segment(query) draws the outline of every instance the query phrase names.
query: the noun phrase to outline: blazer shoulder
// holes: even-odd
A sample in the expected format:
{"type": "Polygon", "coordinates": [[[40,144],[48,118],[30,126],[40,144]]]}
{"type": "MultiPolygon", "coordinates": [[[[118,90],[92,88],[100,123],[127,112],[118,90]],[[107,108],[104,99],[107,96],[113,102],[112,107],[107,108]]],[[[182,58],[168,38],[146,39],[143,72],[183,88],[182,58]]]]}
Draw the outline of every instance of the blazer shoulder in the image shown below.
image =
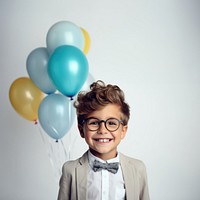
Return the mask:
{"type": "Polygon", "coordinates": [[[69,169],[74,167],[78,165],[79,161],[79,159],[75,159],[77,160],[70,160],[65,162],[63,166],[64,169],[69,169]]]}
{"type": "Polygon", "coordinates": [[[64,163],[62,170],[65,171],[71,172],[76,168],[82,165],[87,162],[87,153],[86,153],[81,157],[79,158],[74,160],[70,160],[64,163]]]}
{"type": "Polygon", "coordinates": [[[146,170],[146,166],[145,166],[144,162],[138,159],[130,157],[121,153],[120,152],[120,156],[121,162],[122,162],[128,165],[130,165],[138,170],[143,170],[141,171],[145,170],[144,171],[146,170]]]}

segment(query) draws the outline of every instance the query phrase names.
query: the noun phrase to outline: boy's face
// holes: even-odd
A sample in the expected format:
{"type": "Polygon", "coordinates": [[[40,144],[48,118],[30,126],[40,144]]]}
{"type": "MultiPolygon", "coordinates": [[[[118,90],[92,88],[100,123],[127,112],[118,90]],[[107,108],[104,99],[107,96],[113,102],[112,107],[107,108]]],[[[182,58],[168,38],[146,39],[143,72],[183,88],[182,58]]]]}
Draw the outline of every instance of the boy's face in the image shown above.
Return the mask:
{"type": "MultiPolygon", "coordinates": [[[[123,126],[120,122],[119,128],[116,130],[112,132],[108,130],[107,129],[104,122],[102,122],[99,127],[98,130],[94,131],[89,130],[85,122],[83,126],[79,126],[80,133],[87,143],[91,152],[94,155],[104,160],[107,160],[116,157],[117,153],[117,147],[122,139],[125,137],[127,130],[127,125],[123,126]]],[[[118,105],[112,104],[108,104],[100,110],[95,111],[88,115],[87,118],[91,118],[92,117],[96,118],[100,120],[106,120],[110,118],[115,118],[119,120],[121,120],[122,112],[121,114],[120,108],[118,105]]]]}

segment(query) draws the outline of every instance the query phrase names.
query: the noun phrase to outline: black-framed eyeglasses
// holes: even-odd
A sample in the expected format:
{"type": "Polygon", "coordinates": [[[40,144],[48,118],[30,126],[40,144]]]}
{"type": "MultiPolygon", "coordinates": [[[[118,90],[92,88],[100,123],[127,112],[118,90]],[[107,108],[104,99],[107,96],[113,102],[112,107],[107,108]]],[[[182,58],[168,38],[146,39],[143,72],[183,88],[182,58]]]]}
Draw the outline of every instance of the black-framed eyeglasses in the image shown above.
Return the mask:
{"type": "Polygon", "coordinates": [[[92,118],[87,118],[83,120],[82,124],[84,124],[85,123],[87,127],[90,131],[96,131],[100,128],[100,124],[103,122],[105,126],[108,131],[113,132],[117,130],[119,127],[121,123],[123,126],[123,121],[115,118],[110,118],[106,120],[101,120],[97,118],[91,117],[92,118]]]}

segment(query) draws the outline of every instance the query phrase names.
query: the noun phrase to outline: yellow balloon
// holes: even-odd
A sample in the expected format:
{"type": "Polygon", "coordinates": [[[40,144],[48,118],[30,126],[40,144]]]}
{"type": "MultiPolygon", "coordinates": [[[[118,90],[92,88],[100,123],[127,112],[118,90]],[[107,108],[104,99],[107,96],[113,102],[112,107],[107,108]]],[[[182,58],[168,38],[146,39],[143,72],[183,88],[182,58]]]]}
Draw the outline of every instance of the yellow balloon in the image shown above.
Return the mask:
{"type": "Polygon", "coordinates": [[[90,43],[91,43],[89,34],[88,33],[85,29],[81,28],[81,30],[84,36],[84,49],[83,50],[84,54],[87,54],[90,48],[90,43]]]}
{"type": "Polygon", "coordinates": [[[40,103],[44,97],[44,93],[42,93],[40,89],[36,87],[34,83],[27,77],[22,77],[17,79],[10,85],[9,95],[10,101],[12,105],[16,112],[26,119],[31,121],[35,121],[36,122],[38,118],[38,110],[40,103]]]}

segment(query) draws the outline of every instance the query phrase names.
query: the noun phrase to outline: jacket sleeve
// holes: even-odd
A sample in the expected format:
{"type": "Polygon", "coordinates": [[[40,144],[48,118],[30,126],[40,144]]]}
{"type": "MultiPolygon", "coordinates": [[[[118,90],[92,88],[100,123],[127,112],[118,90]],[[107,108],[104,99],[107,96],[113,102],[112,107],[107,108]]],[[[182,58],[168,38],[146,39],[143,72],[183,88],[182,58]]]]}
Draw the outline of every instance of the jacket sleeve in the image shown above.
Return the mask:
{"type": "Polygon", "coordinates": [[[140,200],[150,200],[149,194],[148,185],[147,177],[146,168],[143,162],[141,162],[140,169],[139,168],[140,172],[140,176],[139,180],[140,184],[140,200]]]}
{"type": "Polygon", "coordinates": [[[69,200],[71,199],[71,195],[72,179],[72,174],[70,170],[69,169],[68,163],[65,163],[63,166],[62,171],[62,175],[60,179],[59,188],[58,196],[57,200],[69,200]]]}

